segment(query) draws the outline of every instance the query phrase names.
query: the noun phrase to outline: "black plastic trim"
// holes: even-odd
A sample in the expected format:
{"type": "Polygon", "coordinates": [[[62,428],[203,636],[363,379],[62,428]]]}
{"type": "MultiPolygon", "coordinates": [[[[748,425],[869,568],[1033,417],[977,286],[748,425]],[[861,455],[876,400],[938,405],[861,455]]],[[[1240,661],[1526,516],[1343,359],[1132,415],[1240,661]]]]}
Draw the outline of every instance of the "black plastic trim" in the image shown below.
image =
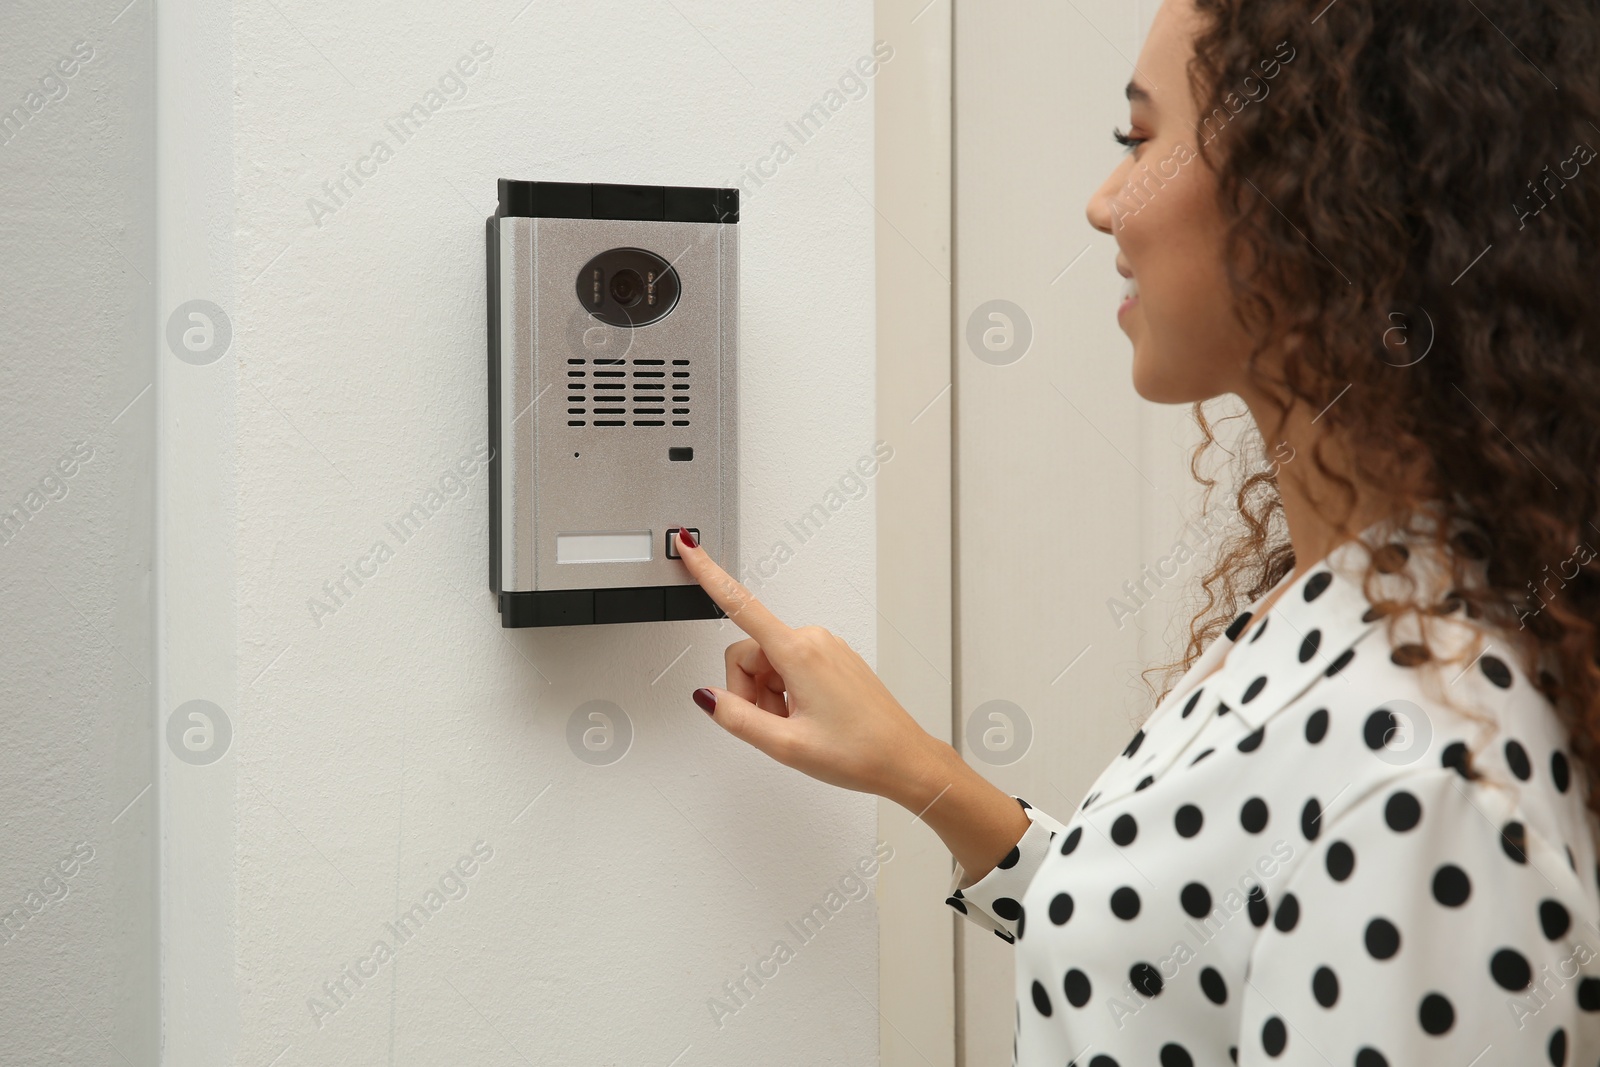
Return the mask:
{"type": "Polygon", "coordinates": [[[739,220],[739,192],[737,188],[657,186],[605,183],[574,183],[524,180],[498,179],[499,202],[495,217],[566,218],[723,223],[736,224],[739,220]]]}
{"type": "Polygon", "coordinates": [[[503,628],[694,620],[723,618],[727,615],[698,584],[677,586],[510,592],[499,593],[498,602],[503,628]]]}

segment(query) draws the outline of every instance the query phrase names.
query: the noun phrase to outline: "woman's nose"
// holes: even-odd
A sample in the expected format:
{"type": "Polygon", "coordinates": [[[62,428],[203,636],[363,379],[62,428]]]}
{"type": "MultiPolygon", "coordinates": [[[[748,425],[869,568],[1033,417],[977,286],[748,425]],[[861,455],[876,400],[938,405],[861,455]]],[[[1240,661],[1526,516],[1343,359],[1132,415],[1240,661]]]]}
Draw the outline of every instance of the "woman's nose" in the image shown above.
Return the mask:
{"type": "Polygon", "coordinates": [[[1123,181],[1122,175],[1126,165],[1119,165],[1107,178],[1100,188],[1091,197],[1086,208],[1086,216],[1091,226],[1105,234],[1114,234],[1112,202],[1123,181]]]}

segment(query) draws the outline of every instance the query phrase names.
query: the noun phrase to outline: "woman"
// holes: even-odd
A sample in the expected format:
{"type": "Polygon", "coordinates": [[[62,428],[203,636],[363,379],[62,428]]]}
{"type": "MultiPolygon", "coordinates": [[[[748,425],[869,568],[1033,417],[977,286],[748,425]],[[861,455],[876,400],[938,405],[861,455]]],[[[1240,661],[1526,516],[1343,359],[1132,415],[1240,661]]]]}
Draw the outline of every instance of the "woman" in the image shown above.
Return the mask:
{"type": "Polygon", "coordinates": [[[1596,474],[1600,469],[1600,313],[1589,284],[1600,232],[1599,103],[1600,15],[1580,0],[1167,0],[1155,17],[1130,85],[1129,154],[1088,205],[1090,223],[1115,238],[1129,291],[1118,318],[1133,343],[1133,385],[1152,402],[1197,404],[1218,396],[1237,395],[1282,463],[1247,479],[1237,495],[1243,530],[1221,554],[1176,681],[1069,820],[1059,821],[998,790],[915,724],[856,653],[822,628],[789,629],[693,545],[681,553],[689,570],[750,636],[727,649],[727,686],[694,692],[718,724],[787,765],[838,786],[881,794],[922,815],[958,861],[949,905],[1016,946],[1016,1061],[1030,1067],[1222,1064],[1385,1065],[1595,1064],[1600,1057],[1600,907],[1593,810],[1600,723],[1596,474]]]}

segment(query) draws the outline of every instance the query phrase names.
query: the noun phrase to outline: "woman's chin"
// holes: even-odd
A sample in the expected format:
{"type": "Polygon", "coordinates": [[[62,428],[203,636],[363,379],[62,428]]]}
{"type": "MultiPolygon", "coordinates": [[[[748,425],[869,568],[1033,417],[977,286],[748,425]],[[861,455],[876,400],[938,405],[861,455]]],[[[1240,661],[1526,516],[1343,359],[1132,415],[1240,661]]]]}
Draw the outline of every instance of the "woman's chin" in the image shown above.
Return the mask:
{"type": "Polygon", "coordinates": [[[1132,383],[1137,394],[1143,399],[1152,403],[1167,405],[1189,404],[1215,396],[1215,391],[1200,387],[1200,383],[1192,382],[1183,372],[1192,368],[1170,366],[1171,362],[1151,358],[1142,342],[1135,341],[1132,369],[1132,383]]]}

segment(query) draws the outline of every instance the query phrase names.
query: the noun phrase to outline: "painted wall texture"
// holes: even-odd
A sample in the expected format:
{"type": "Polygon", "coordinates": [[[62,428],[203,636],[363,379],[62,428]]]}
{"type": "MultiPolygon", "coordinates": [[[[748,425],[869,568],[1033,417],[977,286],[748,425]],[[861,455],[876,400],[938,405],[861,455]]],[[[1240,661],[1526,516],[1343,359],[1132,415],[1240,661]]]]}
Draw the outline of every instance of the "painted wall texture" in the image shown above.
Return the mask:
{"type": "Polygon", "coordinates": [[[0,361],[0,797],[0,1062],[8,1064],[152,1064],[158,1049],[153,681],[153,331],[154,219],[151,108],[155,64],[150,9],[67,0],[13,0],[0,10],[0,361]]]}
{"type": "MultiPolygon", "coordinates": [[[[822,623],[874,658],[874,494],[857,461],[883,458],[874,437],[872,76],[893,50],[874,45],[870,2],[778,5],[557,0],[406,4],[241,4],[232,13],[233,111],[231,350],[211,368],[233,373],[237,683],[230,707],[234,821],[222,830],[185,822],[190,855],[226,850],[234,875],[235,1062],[243,1064],[870,1064],[878,1054],[875,871],[879,863],[874,798],[830,789],[771,762],[725,734],[689,701],[693,687],[724,681],[723,649],[743,634],[715,621],[502,632],[486,583],[486,415],[483,230],[499,178],[742,186],[742,514],[747,583],[793,624],[822,623]]],[[[167,959],[166,989],[175,1000],[202,995],[181,984],[183,959],[167,959]]]]}

